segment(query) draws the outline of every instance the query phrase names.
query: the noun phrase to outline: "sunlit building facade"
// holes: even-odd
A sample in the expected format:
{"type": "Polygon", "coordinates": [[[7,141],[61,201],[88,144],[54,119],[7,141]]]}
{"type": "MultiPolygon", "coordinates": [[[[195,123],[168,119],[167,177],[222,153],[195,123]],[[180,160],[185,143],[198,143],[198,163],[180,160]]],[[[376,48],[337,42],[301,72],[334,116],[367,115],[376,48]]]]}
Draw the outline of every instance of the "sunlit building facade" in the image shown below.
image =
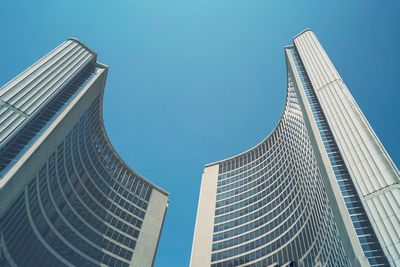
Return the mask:
{"type": "Polygon", "coordinates": [[[154,259],[168,203],[168,193],[145,179],[126,165],[113,148],[105,132],[102,115],[102,102],[108,67],[98,62],[96,54],[74,38],[64,42],[0,89],[0,266],[152,266],[154,259]]]}
{"type": "Polygon", "coordinates": [[[215,267],[238,266],[400,266],[400,185],[399,172],[372,129],[313,32],[306,30],[294,38],[293,45],[284,48],[287,68],[287,94],[285,108],[280,121],[270,135],[257,145],[245,152],[230,158],[206,165],[202,178],[191,259],[191,267],[211,266],[215,267]]]}

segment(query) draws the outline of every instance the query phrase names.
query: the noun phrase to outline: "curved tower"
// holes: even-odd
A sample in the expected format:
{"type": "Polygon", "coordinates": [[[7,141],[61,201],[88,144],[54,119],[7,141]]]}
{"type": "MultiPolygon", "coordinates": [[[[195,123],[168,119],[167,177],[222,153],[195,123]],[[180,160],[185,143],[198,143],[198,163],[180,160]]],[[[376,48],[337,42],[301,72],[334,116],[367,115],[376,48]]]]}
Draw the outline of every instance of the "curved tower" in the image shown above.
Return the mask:
{"type": "Polygon", "coordinates": [[[112,147],[105,132],[102,115],[102,102],[108,67],[97,62],[95,53],[75,39],[70,38],[0,89],[0,216],[1,220],[0,243],[0,266],[152,266],[168,202],[168,193],[145,179],[125,164],[112,147]]]}
{"type": "Polygon", "coordinates": [[[192,251],[191,267],[261,266],[400,266],[400,207],[399,172],[374,133],[312,31],[306,30],[294,38],[294,44],[285,48],[287,71],[287,95],[285,108],[279,123],[269,136],[250,150],[230,158],[206,165],[202,179],[192,251]]]}

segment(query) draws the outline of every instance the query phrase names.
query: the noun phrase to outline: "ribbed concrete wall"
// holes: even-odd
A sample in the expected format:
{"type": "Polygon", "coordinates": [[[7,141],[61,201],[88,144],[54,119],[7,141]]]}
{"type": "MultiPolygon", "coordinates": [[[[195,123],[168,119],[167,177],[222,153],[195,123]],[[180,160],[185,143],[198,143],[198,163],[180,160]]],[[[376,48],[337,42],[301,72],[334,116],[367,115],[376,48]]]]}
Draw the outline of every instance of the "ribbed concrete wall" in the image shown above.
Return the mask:
{"type": "MultiPolygon", "coordinates": [[[[141,266],[149,267],[153,264],[168,203],[168,193],[153,184],[131,169],[118,155],[111,145],[104,128],[102,114],[102,102],[108,67],[96,62],[96,54],[76,40],[68,40],[47,55],[1,89],[2,106],[26,117],[26,122],[14,128],[12,123],[1,125],[7,129],[12,128],[10,136],[4,138],[0,153],[0,224],[0,265],[37,266],[141,266]]],[[[0,113],[0,122],[9,119],[0,113]]]]}
{"type": "Polygon", "coordinates": [[[17,132],[25,121],[34,114],[69,82],[74,78],[90,63],[95,62],[96,58],[95,54],[79,43],[73,40],[67,40],[36,63],[5,85],[0,88],[0,148],[10,135],[17,132]]]}
{"type": "Polygon", "coordinates": [[[274,264],[281,266],[291,265],[308,266],[320,265],[333,266],[350,266],[350,262],[342,245],[322,181],[295,90],[291,75],[288,75],[288,89],[286,107],[278,126],[263,142],[240,155],[206,166],[202,181],[192,254],[191,267],[211,266],[215,267],[230,266],[270,266],[274,264]],[[218,167],[218,172],[214,171],[218,167]]]}
{"type": "Polygon", "coordinates": [[[284,113],[276,129],[262,142],[250,150],[228,159],[207,165],[205,171],[218,166],[219,174],[203,175],[193,246],[191,266],[260,266],[298,264],[306,266],[323,265],[328,266],[349,264],[353,266],[400,266],[400,199],[399,172],[370,126],[335,68],[312,31],[306,30],[295,37],[293,45],[285,48],[288,74],[288,97],[284,113]],[[305,203],[301,204],[303,211],[317,217],[317,222],[311,222],[312,229],[321,229],[329,238],[336,255],[320,245],[324,237],[306,228],[310,222],[302,217],[303,213],[286,215],[277,211],[292,209],[297,203],[296,193],[300,190],[302,195],[317,197],[326,203],[318,208],[311,207],[305,203]],[[301,182],[323,183],[318,191],[311,185],[302,187],[301,182]],[[302,222],[302,230],[288,230],[298,221],[302,222]],[[279,231],[280,224],[292,219],[291,223],[279,231]],[[278,240],[283,232],[290,240],[278,240]],[[209,194],[215,190],[217,184],[215,201],[209,194]],[[296,244],[295,238],[308,249],[296,244]],[[212,248],[209,248],[211,235],[213,235],[212,248]],[[278,202],[275,197],[275,192],[279,192],[278,202]],[[308,172],[316,167],[317,173],[308,172]],[[213,232],[210,226],[212,220],[214,225],[213,232]],[[326,210],[326,214],[322,215],[320,210],[326,210]]]}
{"type": "Polygon", "coordinates": [[[363,114],[327,55],[316,38],[314,32],[307,31],[294,39],[294,43],[300,55],[317,96],[351,176],[354,182],[380,242],[389,260],[394,267],[400,264],[400,180],[398,171],[363,114]]]}

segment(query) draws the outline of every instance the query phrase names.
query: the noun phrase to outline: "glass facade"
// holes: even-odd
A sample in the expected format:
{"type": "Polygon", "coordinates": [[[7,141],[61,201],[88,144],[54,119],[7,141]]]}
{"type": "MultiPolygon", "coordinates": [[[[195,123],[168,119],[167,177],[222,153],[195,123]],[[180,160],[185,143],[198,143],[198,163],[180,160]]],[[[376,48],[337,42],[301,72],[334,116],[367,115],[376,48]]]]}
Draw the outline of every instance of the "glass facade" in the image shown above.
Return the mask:
{"type": "Polygon", "coordinates": [[[285,108],[278,125],[262,142],[245,152],[227,159],[207,164],[203,172],[192,248],[191,267],[276,266],[383,266],[400,266],[400,207],[399,172],[377,137],[313,32],[308,29],[293,37],[293,45],[285,47],[287,70],[287,94],[285,108]]]}
{"type": "MultiPolygon", "coordinates": [[[[18,126],[16,131],[1,144],[0,157],[1,178],[5,180],[10,171],[19,167],[17,163],[24,157],[29,156],[29,151],[39,140],[50,126],[66,127],[69,131],[53,132],[47,138],[50,143],[57,139],[57,144],[38,149],[38,153],[32,156],[28,164],[31,171],[14,174],[3,186],[0,197],[7,198],[7,194],[17,194],[14,201],[1,209],[0,232],[0,266],[132,266],[143,253],[143,244],[140,253],[136,255],[137,247],[146,241],[146,250],[155,252],[167,204],[167,194],[130,169],[119,157],[111,146],[104,130],[103,125],[101,108],[104,86],[96,87],[105,77],[105,67],[95,61],[95,56],[88,63],[80,66],[79,70],[63,85],[56,89],[49,88],[54,94],[41,104],[41,108],[27,117],[27,122],[18,126]],[[159,224],[159,228],[150,229],[156,237],[151,248],[150,238],[141,242],[140,237],[146,226],[145,221],[154,192],[164,195],[165,206],[158,208],[164,213],[152,216],[151,228],[159,224]],[[65,115],[61,120],[60,115],[68,109],[76,115],[65,115]],[[36,157],[41,160],[32,165],[36,157]],[[16,190],[14,184],[20,186],[16,190]]],[[[53,69],[55,58],[62,61],[60,55],[77,60],[75,53],[83,49],[81,44],[76,41],[67,41],[29,69],[30,74],[21,79],[18,84],[23,83],[27,80],[44,79],[35,92],[42,90],[45,85],[55,79],[63,79],[56,75],[48,81],[44,80],[50,76],[48,71],[53,69]]],[[[25,87],[17,88],[11,81],[12,88],[2,88],[3,95],[10,94],[10,100],[19,96],[7,93],[13,91],[31,94],[25,87]]],[[[144,254],[146,266],[151,266],[155,254],[144,254]]],[[[61,64],[57,69],[61,73],[73,60],[66,65],[61,64]]],[[[0,116],[0,123],[6,121],[9,117],[0,116]]],[[[158,197],[159,205],[163,205],[158,197]]]]}
{"type": "Polygon", "coordinates": [[[44,255],[36,258],[37,265],[48,266],[61,264],[60,259],[77,266],[102,264],[114,266],[129,266],[141,227],[151,193],[152,188],[147,184],[127,171],[124,167],[109,156],[110,152],[101,133],[99,113],[100,97],[97,99],[68,134],[65,139],[51,155],[47,162],[33,178],[14,206],[8,210],[3,218],[2,225],[4,242],[13,261],[20,266],[28,266],[30,261],[37,255],[44,255]],[[24,249],[25,241],[27,236],[33,239],[26,243],[38,243],[38,246],[30,246],[29,250],[24,249]]]}
{"type": "MultiPolygon", "coordinates": [[[[13,88],[7,88],[3,94],[0,93],[0,99],[2,102],[0,109],[0,126],[2,130],[3,138],[4,143],[0,142],[0,180],[4,175],[32,145],[43,132],[65,108],[79,91],[90,81],[94,74],[95,70],[95,57],[90,57],[88,52],[85,53],[80,52],[82,57],[86,60],[82,63],[77,64],[76,68],[80,67],[79,74],[70,78],[65,85],[59,88],[53,89],[57,85],[53,84],[49,85],[52,81],[45,82],[45,78],[39,76],[35,79],[43,79],[41,83],[37,82],[38,89],[32,86],[26,85],[19,91],[13,88]],[[58,90],[51,102],[46,104],[46,94],[50,98],[53,92],[58,90]],[[32,94],[32,91],[36,91],[40,98],[32,94]],[[6,142],[6,134],[12,138],[6,142]],[[16,114],[20,113],[17,118],[24,118],[15,120],[16,114]],[[39,111],[38,107],[41,105],[43,106],[39,111]],[[33,107],[37,109],[33,111],[33,107]],[[12,135],[13,131],[16,134],[12,135]]],[[[72,59],[77,60],[75,53],[85,49],[69,41],[64,49],[70,49],[72,46],[74,54],[67,58],[69,64],[71,64],[72,59]]],[[[59,53],[64,51],[60,49],[59,53]]],[[[54,56],[58,57],[58,53],[54,56]]]]}
{"type": "Polygon", "coordinates": [[[329,126],[327,122],[314,90],[312,86],[296,48],[292,47],[290,51],[293,57],[303,88],[316,123],[332,168],[351,219],[363,251],[371,266],[390,266],[385,255],[368,218],[365,210],[351,178],[329,126]]]}
{"type": "Polygon", "coordinates": [[[219,163],[219,169],[213,237],[211,266],[219,267],[228,266],[261,266],[293,264],[304,264],[304,266],[313,266],[318,264],[330,266],[349,266],[349,262],[344,252],[335,224],[332,220],[332,214],[330,208],[298,102],[296,93],[293,87],[292,78],[288,75],[288,91],[285,111],[279,124],[269,137],[256,147],[245,153],[234,158],[219,163]]]}

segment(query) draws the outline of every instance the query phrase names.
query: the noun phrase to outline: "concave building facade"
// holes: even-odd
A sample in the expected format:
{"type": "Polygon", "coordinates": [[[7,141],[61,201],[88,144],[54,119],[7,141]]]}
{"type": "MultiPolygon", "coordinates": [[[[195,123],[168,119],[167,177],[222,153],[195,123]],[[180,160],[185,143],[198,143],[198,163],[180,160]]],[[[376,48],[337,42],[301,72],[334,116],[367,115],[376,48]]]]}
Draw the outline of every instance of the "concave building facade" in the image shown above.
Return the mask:
{"type": "Polygon", "coordinates": [[[168,202],[168,194],[135,172],[122,161],[111,145],[104,129],[102,114],[102,102],[108,67],[98,62],[96,54],[77,40],[71,39],[64,42],[25,71],[0,89],[0,266],[152,266],[168,202]]]}
{"type": "Polygon", "coordinates": [[[202,178],[191,259],[191,267],[214,266],[365,266],[400,266],[400,199],[399,172],[375,134],[314,34],[311,30],[306,30],[294,38],[293,45],[284,48],[287,68],[287,92],[286,105],[280,121],[271,134],[259,144],[247,151],[231,158],[206,165],[202,178]]]}

